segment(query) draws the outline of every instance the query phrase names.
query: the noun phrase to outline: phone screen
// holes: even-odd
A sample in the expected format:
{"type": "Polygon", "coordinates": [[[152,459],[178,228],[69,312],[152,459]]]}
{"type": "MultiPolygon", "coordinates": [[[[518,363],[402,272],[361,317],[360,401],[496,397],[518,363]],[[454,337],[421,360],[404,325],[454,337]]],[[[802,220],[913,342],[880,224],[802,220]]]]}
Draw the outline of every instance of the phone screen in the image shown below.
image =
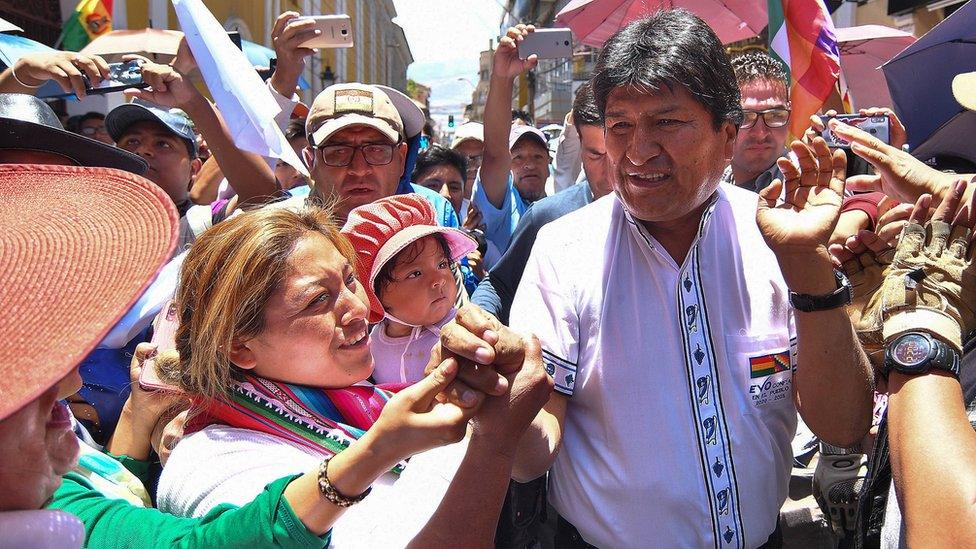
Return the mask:
{"type": "Polygon", "coordinates": [[[132,88],[143,88],[149,86],[142,80],[141,69],[141,63],[136,60],[109,64],[109,76],[103,80],[96,86],[91,86],[90,82],[85,76],[86,90],[88,94],[102,94],[132,88]]]}

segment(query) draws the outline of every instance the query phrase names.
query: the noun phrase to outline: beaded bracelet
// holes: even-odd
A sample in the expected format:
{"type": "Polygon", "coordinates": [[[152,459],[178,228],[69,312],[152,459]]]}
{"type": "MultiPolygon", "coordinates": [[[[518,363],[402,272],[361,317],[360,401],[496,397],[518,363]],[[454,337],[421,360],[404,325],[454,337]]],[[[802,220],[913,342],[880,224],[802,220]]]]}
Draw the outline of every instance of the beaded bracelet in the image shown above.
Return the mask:
{"type": "Polygon", "coordinates": [[[363,493],[353,497],[348,497],[342,494],[334,487],[329,479],[327,470],[329,462],[331,458],[327,458],[321,463],[318,474],[318,483],[321,494],[329,501],[335,505],[341,507],[349,507],[363,500],[371,491],[371,487],[366,489],[363,493]]]}
{"type": "Polygon", "coordinates": [[[36,89],[42,87],[44,83],[37,85],[29,85],[20,80],[15,73],[13,64],[10,68],[11,73],[16,82],[22,86],[28,88],[32,89],[36,89]]]}

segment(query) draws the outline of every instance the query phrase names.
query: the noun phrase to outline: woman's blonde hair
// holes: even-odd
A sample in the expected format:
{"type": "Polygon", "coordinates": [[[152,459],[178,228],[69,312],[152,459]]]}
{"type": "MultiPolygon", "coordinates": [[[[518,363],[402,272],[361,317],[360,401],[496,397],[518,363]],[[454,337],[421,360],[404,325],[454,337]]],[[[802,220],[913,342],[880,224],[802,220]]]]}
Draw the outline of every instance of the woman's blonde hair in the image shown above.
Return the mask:
{"type": "Polygon", "coordinates": [[[193,244],[182,265],[176,300],[180,325],[176,332],[176,350],[161,354],[156,360],[162,377],[192,395],[213,400],[225,394],[236,369],[229,359],[234,339],[246,340],[259,334],[264,326],[264,309],[270,297],[282,282],[289,258],[297,242],[311,233],[318,233],[326,237],[347,260],[356,265],[355,251],[333,222],[329,208],[308,207],[296,212],[285,208],[270,207],[237,215],[222,222],[207,231],[193,244]]]}

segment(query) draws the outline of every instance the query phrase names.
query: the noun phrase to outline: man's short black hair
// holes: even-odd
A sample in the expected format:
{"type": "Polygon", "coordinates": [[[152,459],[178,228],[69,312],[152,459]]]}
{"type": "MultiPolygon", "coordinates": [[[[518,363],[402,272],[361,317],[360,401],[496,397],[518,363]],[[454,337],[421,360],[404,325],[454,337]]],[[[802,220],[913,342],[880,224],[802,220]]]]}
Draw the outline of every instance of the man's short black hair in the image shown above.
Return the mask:
{"type": "Polygon", "coordinates": [[[295,118],[290,120],[285,130],[284,135],[289,142],[295,139],[303,138],[307,137],[305,124],[307,120],[304,118],[295,118]]]}
{"type": "Polygon", "coordinates": [[[105,120],[105,115],[101,113],[94,111],[90,111],[78,117],[77,122],[79,127],[85,122],[92,119],[95,119],[103,121],[105,120]]]}
{"type": "Polygon", "coordinates": [[[512,121],[518,120],[522,120],[526,125],[535,125],[532,117],[527,111],[518,109],[512,109],[512,121]]]}
{"type": "Polygon", "coordinates": [[[467,162],[465,157],[460,153],[452,149],[437,145],[433,145],[432,147],[418,154],[412,174],[411,180],[416,181],[423,177],[433,168],[443,165],[447,165],[458,170],[463,181],[466,177],[467,171],[467,162]]]}
{"type": "Polygon", "coordinates": [[[738,126],[742,117],[739,89],[728,57],[721,42],[710,27],[698,17],[683,9],[661,11],[642,19],[634,21],[614,34],[606,43],[599,57],[592,81],[596,103],[601,114],[605,115],[607,98],[614,88],[631,86],[653,92],[665,87],[682,86],[711,113],[716,131],[726,119],[738,126]]]}
{"type": "Polygon", "coordinates": [[[587,125],[596,126],[604,126],[604,121],[603,116],[596,103],[593,91],[592,81],[586,81],[578,90],[574,99],[572,110],[573,124],[577,126],[587,125]]]}
{"type": "Polygon", "coordinates": [[[731,57],[731,62],[737,82],[739,86],[760,80],[766,80],[782,84],[785,90],[789,90],[790,85],[788,73],[781,62],[762,50],[751,50],[731,57]]]}

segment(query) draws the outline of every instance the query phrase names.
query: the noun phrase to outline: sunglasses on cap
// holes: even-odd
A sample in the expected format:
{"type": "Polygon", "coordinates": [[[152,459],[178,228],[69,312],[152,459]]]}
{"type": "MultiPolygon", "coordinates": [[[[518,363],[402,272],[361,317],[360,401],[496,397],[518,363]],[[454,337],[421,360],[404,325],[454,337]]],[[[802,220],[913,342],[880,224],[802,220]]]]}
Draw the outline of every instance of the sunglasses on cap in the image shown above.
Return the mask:
{"type": "Polygon", "coordinates": [[[785,126],[789,122],[791,110],[787,108],[779,107],[759,111],[749,110],[743,110],[743,118],[739,129],[748,129],[754,126],[761,116],[765,125],[769,128],[777,128],[785,126]]]}

